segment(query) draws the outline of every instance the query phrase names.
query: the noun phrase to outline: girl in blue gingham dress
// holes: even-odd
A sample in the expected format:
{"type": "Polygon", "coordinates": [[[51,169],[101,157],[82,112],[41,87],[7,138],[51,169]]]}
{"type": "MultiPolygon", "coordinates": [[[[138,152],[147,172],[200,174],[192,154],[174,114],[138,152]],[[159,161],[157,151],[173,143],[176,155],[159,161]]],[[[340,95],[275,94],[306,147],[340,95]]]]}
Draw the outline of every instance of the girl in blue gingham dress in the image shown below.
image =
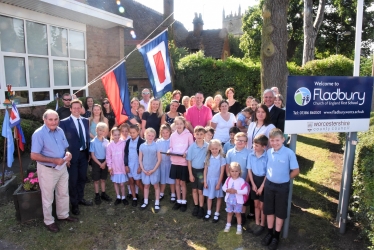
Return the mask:
{"type": "Polygon", "coordinates": [[[149,128],[145,130],[145,136],[146,142],[141,145],[139,149],[139,164],[142,170],[142,182],[144,185],[144,202],[140,209],[143,210],[147,208],[148,204],[149,189],[151,184],[154,186],[155,192],[155,213],[159,212],[160,208],[159,202],[160,196],[159,181],[160,183],[160,171],[159,167],[161,162],[161,155],[156,143],[154,140],[156,136],[156,132],[153,128],[149,128]]]}
{"type": "Polygon", "coordinates": [[[223,194],[222,187],[222,181],[225,168],[226,164],[226,160],[223,153],[221,141],[214,139],[209,142],[208,150],[205,162],[204,173],[204,186],[203,195],[207,197],[207,213],[205,217],[204,216],[204,221],[208,221],[211,216],[212,202],[214,198],[217,198],[216,207],[216,211],[213,218],[213,223],[217,223],[219,219],[220,213],[219,214],[222,201],[223,194]]]}
{"type": "MultiPolygon", "coordinates": [[[[161,176],[160,181],[160,200],[162,200],[164,196],[164,192],[165,190],[166,184],[170,184],[171,197],[170,201],[173,202],[177,201],[176,200],[175,189],[175,180],[170,178],[170,173],[171,163],[170,156],[169,156],[165,154],[161,154],[162,158],[161,160],[160,171],[161,176]]],[[[170,141],[171,129],[169,124],[162,124],[160,130],[160,138],[157,142],[158,148],[160,152],[167,152],[169,149],[170,145],[170,141]]]]}

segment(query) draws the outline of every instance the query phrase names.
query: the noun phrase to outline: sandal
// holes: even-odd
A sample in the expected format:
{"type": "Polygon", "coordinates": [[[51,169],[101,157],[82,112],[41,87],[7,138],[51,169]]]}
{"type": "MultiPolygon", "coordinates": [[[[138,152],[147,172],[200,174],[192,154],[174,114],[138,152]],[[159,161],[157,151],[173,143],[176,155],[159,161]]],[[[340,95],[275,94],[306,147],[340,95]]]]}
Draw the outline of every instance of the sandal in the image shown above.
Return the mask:
{"type": "Polygon", "coordinates": [[[208,221],[210,219],[211,215],[212,214],[206,214],[204,218],[203,219],[204,221],[208,221]]]}
{"type": "Polygon", "coordinates": [[[215,214],[213,218],[212,223],[217,223],[219,221],[220,215],[218,214],[219,215],[215,214]]]}

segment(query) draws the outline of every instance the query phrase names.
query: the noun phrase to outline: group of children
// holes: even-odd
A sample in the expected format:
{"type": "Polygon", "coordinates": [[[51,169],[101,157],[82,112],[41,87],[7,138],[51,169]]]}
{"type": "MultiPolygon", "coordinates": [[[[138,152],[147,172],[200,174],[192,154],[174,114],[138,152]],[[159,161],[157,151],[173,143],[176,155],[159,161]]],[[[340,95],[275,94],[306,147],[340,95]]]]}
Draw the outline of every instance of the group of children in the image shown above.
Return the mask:
{"type": "Polygon", "coordinates": [[[174,132],[168,124],[160,126],[160,139],[155,138],[156,132],[152,127],[145,130],[144,139],[139,137],[139,126],[123,124],[119,129],[115,127],[110,131],[111,139],[110,143],[105,137],[107,127],[105,123],[96,124],[97,135],[91,142],[90,150],[92,159],[92,175],[96,192],[95,203],[100,204],[102,200],[111,200],[105,192],[105,182],[108,171],[114,184],[116,195],[115,205],[121,204],[128,205],[125,192],[125,183],[128,183],[132,201],[132,206],[137,206],[139,197],[137,189],[144,193],[140,208],[144,210],[148,207],[150,186],[153,185],[155,194],[154,213],[161,211],[160,202],[164,197],[166,183],[170,185],[170,201],[174,204],[172,210],[187,211],[187,181],[191,182],[193,200],[194,204],[192,215],[207,221],[211,219],[214,224],[220,220],[220,211],[223,197],[226,203],[227,222],[223,232],[229,232],[234,213],[236,218],[237,226],[236,234],[242,234],[242,221],[249,203],[250,199],[254,200],[255,212],[255,227],[248,230],[259,236],[266,230],[265,223],[267,221],[268,234],[262,240],[262,245],[269,245],[269,249],[276,249],[283,221],[287,216],[287,204],[290,179],[298,175],[299,169],[295,154],[289,149],[283,146],[284,139],[282,130],[274,129],[270,132],[269,139],[264,135],[257,135],[254,140],[253,149],[247,149],[247,135],[235,127],[230,129],[230,140],[224,146],[219,140],[213,139],[214,129],[198,126],[194,128],[193,136],[186,127],[185,117],[179,116],[174,119],[174,132]],[[212,214],[212,203],[216,198],[216,205],[214,214],[212,214]],[[207,211],[203,210],[205,198],[207,202],[207,211]],[[99,195],[99,183],[103,192],[99,195]]]}

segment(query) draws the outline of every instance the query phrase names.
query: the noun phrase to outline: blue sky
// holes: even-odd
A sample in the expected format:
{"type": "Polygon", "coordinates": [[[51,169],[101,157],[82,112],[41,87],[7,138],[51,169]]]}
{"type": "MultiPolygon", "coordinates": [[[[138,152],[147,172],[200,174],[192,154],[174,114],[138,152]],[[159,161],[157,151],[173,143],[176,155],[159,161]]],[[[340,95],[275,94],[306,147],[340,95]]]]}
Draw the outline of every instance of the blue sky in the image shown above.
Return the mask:
{"type": "MultiPolygon", "coordinates": [[[[222,27],[222,11],[224,7],[226,15],[231,13],[235,14],[238,10],[239,4],[241,7],[242,13],[250,6],[254,5],[259,3],[259,0],[174,0],[174,18],[179,21],[183,23],[186,29],[190,31],[193,29],[192,21],[194,17],[195,12],[202,14],[204,23],[204,29],[216,29],[222,27]]],[[[162,13],[163,13],[163,0],[135,0],[145,5],[162,13]]]]}

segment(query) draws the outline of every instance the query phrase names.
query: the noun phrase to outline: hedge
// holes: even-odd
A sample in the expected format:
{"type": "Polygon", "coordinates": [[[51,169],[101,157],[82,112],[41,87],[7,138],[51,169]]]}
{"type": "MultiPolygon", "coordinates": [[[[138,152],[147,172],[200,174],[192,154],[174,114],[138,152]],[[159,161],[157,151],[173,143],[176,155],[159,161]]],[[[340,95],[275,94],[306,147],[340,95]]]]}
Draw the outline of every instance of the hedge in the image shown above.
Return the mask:
{"type": "MultiPolygon", "coordinates": [[[[218,93],[223,94],[227,87],[232,87],[236,90],[235,97],[239,102],[244,103],[247,96],[251,95],[255,97],[260,97],[261,82],[260,75],[260,64],[252,62],[248,59],[241,59],[230,57],[225,61],[219,60],[204,56],[202,52],[198,52],[181,58],[176,69],[176,81],[175,88],[181,90],[184,95],[192,95],[201,90],[207,96],[213,96],[218,93]]],[[[324,76],[351,76],[353,72],[353,61],[341,55],[334,55],[325,59],[310,61],[303,68],[293,63],[288,63],[287,66],[289,71],[289,75],[309,75],[313,76],[317,75],[324,76]]]]}
{"type": "Polygon", "coordinates": [[[359,142],[356,147],[355,166],[353,176],[353,202],[351,203],[351,207],[355,214],[355,219],[359,221],[364,227],[363,233],[368,238],[371,243],[371,247],[368,249],[374,249],[374,177],[374,112],[371,113],[370,126],[369,131],[360,133],[358,134],[359,142]]]}
{"type": "MultiPolygon", "coordinates": [[[[33,132],[43,124],[37,121],[25,119],[21,119],[21,125],[25,138],[26,142],[25,147],[25,152],[30,152],[31,150],[31,139],[33,132]]],[[[4,147],[4,137],[0,136],[0,159],[3,159],[4,147]]],[[[0,117],[0,132],[2,129],[2,127],[4,116],[0,117]]],[[[16,143],[14,140],[15,146],[15,152],[17,152],[16,143]]]]}

